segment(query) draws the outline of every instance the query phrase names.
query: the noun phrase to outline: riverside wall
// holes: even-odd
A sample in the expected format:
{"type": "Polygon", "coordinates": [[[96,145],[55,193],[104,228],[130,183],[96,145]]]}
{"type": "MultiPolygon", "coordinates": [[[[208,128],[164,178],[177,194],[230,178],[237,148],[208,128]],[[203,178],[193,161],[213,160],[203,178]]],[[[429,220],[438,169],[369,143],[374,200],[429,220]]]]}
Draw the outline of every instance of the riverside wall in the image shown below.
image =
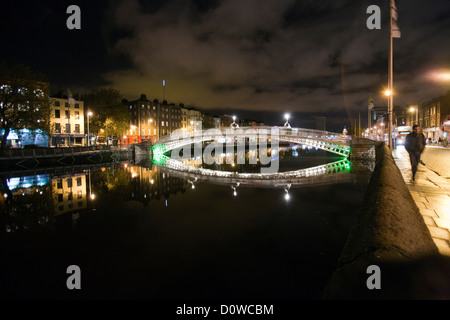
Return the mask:
{"type": "Polygon", "coordinates": [[[352,230],[338,262],[337,267],[323,293],[323,300],[346,299],[450,299],[450,281],[448,275],[450,271],[450,259],[440,254],[410,193],[388,147],[384,144],[375,146],[376,156],[376,165],[365,194],[364,204],[358,215],[357,223],[352,230]],[[379,284],[379,288],[373,287],[374,283],[379,284]]]}

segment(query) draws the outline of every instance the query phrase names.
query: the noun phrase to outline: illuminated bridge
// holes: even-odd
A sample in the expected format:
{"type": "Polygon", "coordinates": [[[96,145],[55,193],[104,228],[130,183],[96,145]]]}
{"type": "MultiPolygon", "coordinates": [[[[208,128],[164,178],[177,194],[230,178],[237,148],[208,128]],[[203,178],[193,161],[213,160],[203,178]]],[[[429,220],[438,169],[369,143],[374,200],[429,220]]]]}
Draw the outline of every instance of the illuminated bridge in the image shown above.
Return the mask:
{"type": "Polygon", "coordinates": [[[277,142],[281,141],[303,145],[327,151],[348,158],[350,151],[350,141],[342,138],[340,134],[324,131],[298,128],[276,127],[243,127],[239,128],[212,129],[194,132],[185,132],[181,131],[162,137],[156,141],[152,148],[152,152],[153,156],[162,155],[172,150],[184,147],[190,145],[208,141],[228,144],[241,141],[248,141],[250,144],[264,141],[277,142]]]}
{"type": "MultiPolygon", "coordinates": [[[[185,178],[200,178],[219,183],[234,183],[245,185],[273,186],[275,181],[280,185],[292,185],[318,183],[328,183],[334,181],[340,173],[348,173],[352,166],[347,159],[350,153],[350,141],[342,138],[339,134],[324,131],[294,128],[278,127],[245,127],[243,128],[211,129],[198,132],[187,132],[179,131],[173,134],[160,138],[152,148],[153,163],[179,173],[185,178]],[[261,171],[261,173],[241,173],[229,171],[212,170],[192,165],[188,162],[175,157],[171,158],[168,153],[191,145],[206,142],[225,144],[234,148],[235,143],[241,146],[248,144],[251,150],[252,145],[256,147],[258,143],[265,143],[270,142],[271,146],[281,141],[298,144],[324,150],[342,156],[341,160],[327,164],[305,169],[282,172],[261,171]]],[[[344,175],[339,178],[345,178],[349,175],[344,175]]]]}

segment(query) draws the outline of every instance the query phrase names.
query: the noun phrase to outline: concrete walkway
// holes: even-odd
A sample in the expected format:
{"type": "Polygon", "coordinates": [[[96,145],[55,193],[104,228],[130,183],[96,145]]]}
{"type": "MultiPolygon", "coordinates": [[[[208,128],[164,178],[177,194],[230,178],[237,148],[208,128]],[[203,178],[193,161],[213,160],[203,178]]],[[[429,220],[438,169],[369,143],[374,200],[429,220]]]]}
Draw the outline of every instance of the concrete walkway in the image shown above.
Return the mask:
{"type": "Polygon", "coordinates": [[[412,181],[412,176],[411,167],[408,154],[403,146],[398,146],[392,153],[394,159],[401,172],[406,184],[409,189],[414,200],[421,213],[435,243],[438,248],[440,253],[444,255],[450,256],[450,180],[449,180],[427,167],[425,161],[425,166],[419,165],[415,181],[412,181]]]}

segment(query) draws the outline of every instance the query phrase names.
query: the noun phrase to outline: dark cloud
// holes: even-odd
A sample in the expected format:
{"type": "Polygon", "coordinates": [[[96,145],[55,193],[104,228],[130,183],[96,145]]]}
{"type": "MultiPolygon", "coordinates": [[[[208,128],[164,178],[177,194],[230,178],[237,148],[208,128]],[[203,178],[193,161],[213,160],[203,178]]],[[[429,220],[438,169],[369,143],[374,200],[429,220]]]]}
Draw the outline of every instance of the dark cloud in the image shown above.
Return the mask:
{"type": "MultiPolygon", "coordinates": [[[[302,117],[319,115],[351,121],[366,110],[367,97],[372,96],[378,106],[386,103],[382,93],[387,84],[388,62],[388,1],[324,0],[188,0],[117,0],[113,1],[80,1],[83,27],[81,31],[69,32],[65,27],[67,1],[49,2],[36,2],[15,14],[27,18],[13,27],[2,21],[2,30],[10,30],[13,35],[7,37],[7,43],[12,43],[18,33],[27,35],[27,42],[13,44],[18,53],[11,59],[32,65],[47,73],[56,83],[82,90],[100,85],[117,87],[128,99],[134,99],[144,92],[149,97],[161,99],[163,95],[162,80],[166,80],[165,97],[171,102],[197,106],[209,110],[226,110],[257,116],[253,111],[264,111],[274,117],[287,110],[302,117]],[[377,4],[382,10],[382,30],[367,30],[367,6],[377,4]],[[41,49],[28,52],[26,43],[41,49]],[[30,26],[35,26],[34,38],[29,34],[30,26]]],[[[419,0],[397,0],[402,39],[394,39],[394,65],[395,105],[418,103],[443,94],[449,89],[449,83],[434,81],[433,70],[450,70],[450,2],[446,0],[434,0],[430,2],[419,0]]],[[[14,22],[14,12],[20,5],[20,1],[4,12],[14,22]]]]}

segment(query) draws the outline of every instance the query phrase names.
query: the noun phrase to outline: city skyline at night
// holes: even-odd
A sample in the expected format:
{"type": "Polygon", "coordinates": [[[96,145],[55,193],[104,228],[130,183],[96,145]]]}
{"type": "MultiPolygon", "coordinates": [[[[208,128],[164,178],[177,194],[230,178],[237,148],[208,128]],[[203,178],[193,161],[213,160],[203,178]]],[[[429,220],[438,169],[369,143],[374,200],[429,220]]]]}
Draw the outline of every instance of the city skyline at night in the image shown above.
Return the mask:
{"type": "MultiPolygon", "coordinates": [[[[132,101],[142,93],[154,99],[195,106],[207,112],[232,112],[243,118],[248,117],[267,122],[283,123],[282,114],[287,111],[293,114],[293,122],[320,115],[342,124],[354,121],[361,113],[364,122],[368,97],[373,97],[376,105],[386,104],[383,94],[388,78],[388,40],[389,22],[388,1],[266,1],[237,1],[233,0],[211,1],[156,1],[81,1],[77,3],[81,11],[81,29],[71,31],[65,26],[70,14],[65,12],[71,3],[67,1],[52,3],[41,1],[30,4],[17,1],[8,5],[1,26],[6,35],[7,50],[2,50],[0,59],[12,64],[21,63],[47,75],[53,88],[67,88],[81,93],[103,87],[114,87],[126,98],[132,101]],[[381,8],[381,30],[369,30],[367,9],[372,4],[381,8]]],[[[442,75],[450,69],[450,51],[446,49],[450,23],[450,4],[444,0],[434,1],[432,5],[421,1],[401,1],[397,2],[402,37],[394,40],[394,105],[417,104],[445,94],[450,84],[442,75]]],[[[297,121],[296,126],[306,125],[297,121]]]]}

